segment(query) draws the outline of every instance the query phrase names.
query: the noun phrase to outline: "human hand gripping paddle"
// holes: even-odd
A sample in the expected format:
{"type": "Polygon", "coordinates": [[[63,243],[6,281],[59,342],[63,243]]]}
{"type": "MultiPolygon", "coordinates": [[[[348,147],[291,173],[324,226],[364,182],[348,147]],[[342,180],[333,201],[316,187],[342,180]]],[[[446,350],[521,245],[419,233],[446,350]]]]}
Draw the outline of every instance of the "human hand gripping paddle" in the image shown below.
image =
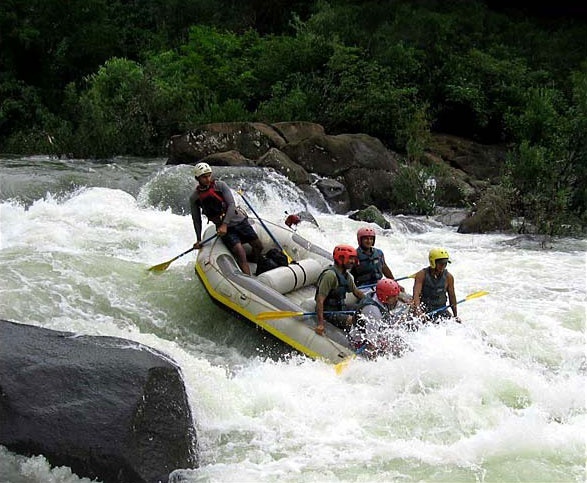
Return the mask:
{"type": "Polygon", "coordinates": [[[275,244],[282,252],[287,258],[290,264],[293,260],[281,245],[279,242],[271,232],[264,222],[257,213],[252,206],[245,196],[243,190],[238,190],[238,193],[246,203],[248,207],[256,217],[262,226],[275,244]]]}
{"type": "MultiPolygon", "coordinates": [[[[172,262],[196,249],[195,247],[191,247],[191,248],[187,250],[173,258],[167,261],[149,268],[148,271],[161,272],[166,270],[172,262]]],[[[200,246],[202,246],[213,239],[216,238],[217,234],[214,234],[200,243],[200,246]]]]}
{"type": "MultiPolygon", "coordinates": [[[[488,294],[490,292],[484,291],[479,291],[470,294],[466,296],[466,297],[462,299],[457,301],[456,303],[459,304],[468,300],[469,300],[483,296],[488,294]]],[[[428,316],[445,310],[451,307],[450,305],[446,305],[448,306],[441,307],[439,308],[426,313],[425,315],[428,316]]]]}
{"type": "MultiPolygon", "coordinates": [[[[411,278],[415,278],[417,274],[418,273],[415,273],[408,276],[398,277],[400,278],[394,278],[393,280],[397,282],[411,278]]],[[[357,287],[361,290],[374,287],[376,286],[376,283],[371,283],[373,284],[367,284],[359,286],[357,287]]]]}
{"type": "MultiPolygon", "coordinates": [[[[266,312],[261,312],[257,314],[256,319],[260,321],[277,319],[284,318],[306,316],[313,316],[317,315],[317,312],[307,312],[285,311],[268,311],[266,312]]],[[[342,311],[324,311],[324,314],[344,314],[351,315],[357,312],[354,310],[344,310],[342,311]]]]}

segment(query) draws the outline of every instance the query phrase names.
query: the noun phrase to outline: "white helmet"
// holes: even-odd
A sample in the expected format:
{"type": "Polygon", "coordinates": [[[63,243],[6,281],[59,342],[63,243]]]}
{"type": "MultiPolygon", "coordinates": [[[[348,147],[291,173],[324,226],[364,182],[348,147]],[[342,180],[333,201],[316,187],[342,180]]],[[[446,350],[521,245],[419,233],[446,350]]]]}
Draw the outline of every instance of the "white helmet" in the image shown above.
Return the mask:
{"type": "Polygon", "coordinates": [[[212,171],[211,167],[206,163],[202,162],[195,165],[194,172],[195,178],[199,178],[201,176],[205,174],[212,173],[212,171]]]}

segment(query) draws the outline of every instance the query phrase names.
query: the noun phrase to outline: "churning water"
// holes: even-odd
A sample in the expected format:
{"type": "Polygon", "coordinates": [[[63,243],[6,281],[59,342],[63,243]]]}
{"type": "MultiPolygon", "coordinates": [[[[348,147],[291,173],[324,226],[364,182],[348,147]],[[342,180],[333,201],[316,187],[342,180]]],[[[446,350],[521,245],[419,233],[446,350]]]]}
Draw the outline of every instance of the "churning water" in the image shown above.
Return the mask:
{"type": "MultiPolygon", "coordinates": [[[[160,275],[146,270],[190,248],[195,238],[186,202],[193,185],[191,166],[168,167],[163,160],[114,159],[108,162],[58,161],[42,157],[0,159],[0,269],[0,318],[58,330],[131,339],[169,354],[181,366],[199,439],[200,468],[177,469],[174,475],[188,482],[585,482],[586,364],[585,344],[586,240],[568,239],[552,241],[545,246],[533,239],[500,234],[464,235],[431,219],[387,216],[393,229],[377,229],[377,241],[396,277],[410,275],[427,264],[428,249],[441,245],[450,252],[458,299],[482,289],[490,294],[459,305],[462,322],[430,327],[407,336],[412,349],[404,357],[352,362],[339,376],[328,364],[292,353],[284,345],[212,304],[195,274],[193,253],[179,259],[160,275]]],[[[282,224],[287,212],[311,211],[320,227],[304,221],[297,229],[302,236],[330,251],[338,243],[356,244],[355,232],[362,224],[311,205],[306,195],[284,178],[268,170],[224,168],[215,172],[235,189],[242,188],[259,215],[282,224]]],[[[0,481],[18,482],[86,482],[66,468],[52,468],[43,456],[25,458],[0,447],[0,481]]]]}

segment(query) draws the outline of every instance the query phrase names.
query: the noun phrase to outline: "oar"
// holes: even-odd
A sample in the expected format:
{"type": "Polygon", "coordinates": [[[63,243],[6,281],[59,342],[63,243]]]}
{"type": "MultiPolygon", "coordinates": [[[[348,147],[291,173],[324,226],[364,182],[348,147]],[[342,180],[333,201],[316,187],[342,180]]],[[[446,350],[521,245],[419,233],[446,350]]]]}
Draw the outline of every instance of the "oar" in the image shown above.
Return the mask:
{"type": "MultiPolygon", "coordinates": [[[[153,266],[148,269],[150,271],[160,272],[166,270],[172,262],[196,249],[193,247],[180,254],[166,262],[153,266]]],[[[199,244],[203,245],[215,238],[216,238],[217,234],[214,235],[206,239],[199,244]]]]}
{"type": "Polygon", "coordinates": [[[264,222],[257,213],[244,195],[242,190],[239,190],[238,192],[249,208],[256,217],[272,240],[275,244],[286,256],[288,260],[288,263],[292,263],[293,259],[284,249],[277,239],[274,236],[264,222]]]}
{"type": "MultiPolygon", "coordinates": [[[[472,293],[468,295],[464,298],[456,302],[459,304],[468,300],[469,300],[483,296],[488,294],[490,292],[484,291],[477,291],[479,292],[472,293]]],[[[432,315],[438,312],[444,311],[452,306],[448,305],[426,313],[426,315],[432,315]]]]}
{"type": "MultiPolygon", "coordinates": [[[[417,273],[415,273],[411,275],[398,278],[394,278],[393,280],[397,282],[403,280],[416,277],[417,273]]],[[[362,290],[362,289],[371,288],[377,285],[374,283],[372,284],[368,284],[359,286],[358,288],[362,290]]]]}
{"type": "MultiPolygon", "coordinates": [[[[307,312],[285,311],[269,311],[265,312],[261,312],[256,316],[257,320],[266,320],[284,318],[306,316],[313,316],[317,315],[317,312],[307,312]]],[[[353,310],[348,310],[346,311],[325,311],[324,314],[353,314],[357,312],[353,310]]]]}

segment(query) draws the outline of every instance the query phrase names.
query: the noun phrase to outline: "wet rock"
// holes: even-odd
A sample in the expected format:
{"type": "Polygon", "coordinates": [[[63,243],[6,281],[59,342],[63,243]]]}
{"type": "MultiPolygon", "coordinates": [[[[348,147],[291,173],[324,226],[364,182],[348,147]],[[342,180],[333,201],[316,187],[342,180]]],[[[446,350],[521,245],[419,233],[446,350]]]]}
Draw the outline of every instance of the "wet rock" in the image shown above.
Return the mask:
{"type": "Polygon", "coordinates": [[[173,469],[197,467],[196,435],[182,378],[178,367],[166,356],[136,342],[110,337],[83,336],[0,320],[0,339],[2,343],[0,354],[0,443],[13,452],[28,456],[41,454],[54,466],[68,466],[79,476],[110,482],[165,482],[173,469]]]}

